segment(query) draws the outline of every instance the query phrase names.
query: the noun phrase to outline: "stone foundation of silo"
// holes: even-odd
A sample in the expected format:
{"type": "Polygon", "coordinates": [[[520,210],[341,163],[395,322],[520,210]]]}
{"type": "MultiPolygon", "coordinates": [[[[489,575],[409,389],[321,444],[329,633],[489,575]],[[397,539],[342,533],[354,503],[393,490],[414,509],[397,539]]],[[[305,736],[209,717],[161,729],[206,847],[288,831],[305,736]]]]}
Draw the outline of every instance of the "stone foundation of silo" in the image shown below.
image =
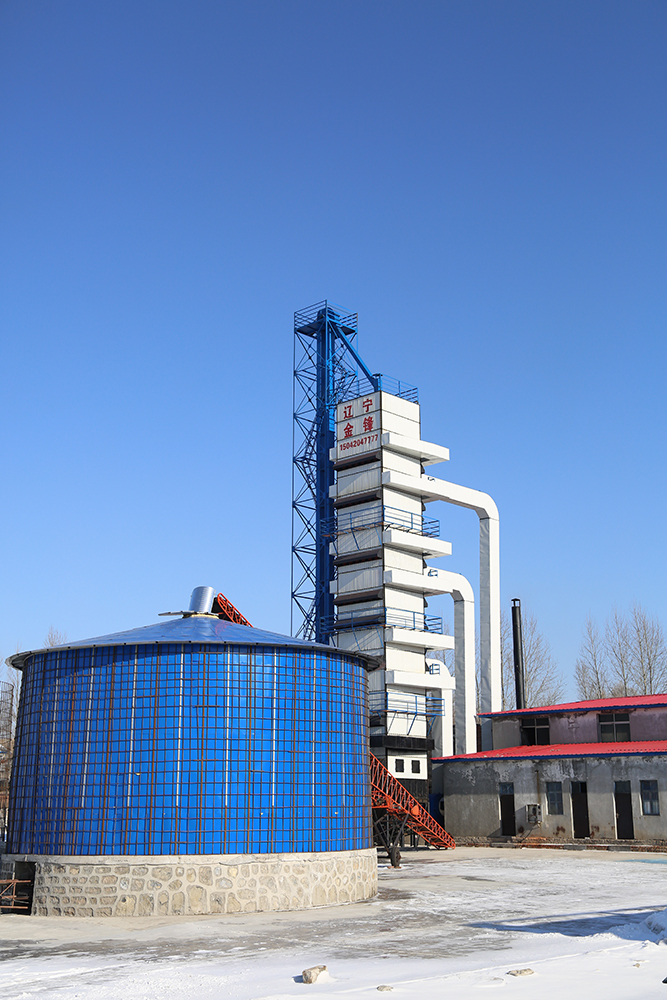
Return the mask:
{"type": "Polygon", "coordinates": [[[353,902],[373,898],[377,892],[377,861],[375,848],[335,852],[243,855],[136,856],[89,856],[3,855],[2,860],[2,878],[13,878],[17,863],[31,862],[36,868],[31,914],[41,916],[110,917],[153,917],[291,910],[353,902]]]}

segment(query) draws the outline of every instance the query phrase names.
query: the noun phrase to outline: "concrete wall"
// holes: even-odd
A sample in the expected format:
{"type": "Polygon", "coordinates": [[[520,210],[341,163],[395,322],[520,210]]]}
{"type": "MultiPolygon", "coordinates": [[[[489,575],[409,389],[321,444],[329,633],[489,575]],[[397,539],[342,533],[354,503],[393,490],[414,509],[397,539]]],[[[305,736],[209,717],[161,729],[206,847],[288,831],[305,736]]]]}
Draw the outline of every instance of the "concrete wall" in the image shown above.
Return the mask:
{"type": "MultiPolygon", "coordinates": [[[[574,743],[595,743],[599,741],[598,717],[601,711],[596,710],[591,712],[575,713],[549,716],[551,745],[574,743]]],[[[633,708],[629,712],[631,740],[636,741],[667,739],[667,708],[633,708]]],[[[516,716],[493,719],[493,749],[499,749],[521,745],[520,718],[516,716]]],[[[541,710],[535,709],[534,715],[539,716],[541,710]]]]}
{"type": "Polygon", "coordinates": [[[499,719],[493,719],[493,749],[502,749],[521,745],[520,721],[518,717],[506,717],[499,719]]]}
{"type": "Polygon", "coordinates": [[[588,804],[591,839],[616,839],[614,785],[615,781],[630,781],[635,839],[645,841],[667,841],[667,755],[632,756],[519,760],[454,760],[433,767],[433,790],[444,794],[444,826],[453,837],[490,839],[501,837],[500,818],[499,783],[511,781],[514,785],[517,838],[533,837],[568,840],[574,837],[572,814],[571,781],[587,781],[588,804]],[[661,814],[644,816],[641,811],[640,780],[657,780],[661,814]],[[552,781],[562,783],[563,814],[549,814],[546,784],[552,781]],[[530,803],[542,806],[542,823],[535,826],[527,822],[527,807],[530,803]]]}
{"type": "Polygon", "coordinates": [[[633,740],[667,740],[667,708],[644,708],[633,710],[630,714],[630,720],[631,736],[633,740]]]}
{"type": "Polygon", "coordinates": [[[574,713],[570,715],[555,715],[550,717],[550,741],[552,745],[563,743],[595,743],[599,741],[598,722],[598,711],[582,714],[574,713]]]}
{"type": "Polygon", "coordinates": [[[2,864],[3,877],[13,877],[14,863],[27,861],[35,863],[35,880],[32,914],[43,916],[74,916],[85,917],[190,915],[303,909],[371,898],[377,894],[377,850],[373,849],[303,854],[161,856],[4,856],[2,864]]]}

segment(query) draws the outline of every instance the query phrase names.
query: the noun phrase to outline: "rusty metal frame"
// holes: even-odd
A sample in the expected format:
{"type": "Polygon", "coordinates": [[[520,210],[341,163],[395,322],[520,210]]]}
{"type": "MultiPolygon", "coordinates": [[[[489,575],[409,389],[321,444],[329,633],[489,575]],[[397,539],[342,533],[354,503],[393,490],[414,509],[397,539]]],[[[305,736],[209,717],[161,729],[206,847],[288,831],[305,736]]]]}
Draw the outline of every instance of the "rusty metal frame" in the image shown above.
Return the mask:
{"type": "Polygon", "coordinates": [[[31,906],[31,893],[30,889],[22,890],[17,890],[17,887],[22,885],[32,887],[33,883],[31,879],[0,879],[0,911],[4,912],[9,911],[29,913],[31,906]]]}

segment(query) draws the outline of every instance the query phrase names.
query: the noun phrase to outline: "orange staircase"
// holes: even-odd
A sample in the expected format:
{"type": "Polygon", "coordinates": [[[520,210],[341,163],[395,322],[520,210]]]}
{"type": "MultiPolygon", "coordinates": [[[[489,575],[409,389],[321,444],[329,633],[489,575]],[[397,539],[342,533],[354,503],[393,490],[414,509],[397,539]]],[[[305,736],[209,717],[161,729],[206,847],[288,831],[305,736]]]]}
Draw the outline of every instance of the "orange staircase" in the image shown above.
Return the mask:
{"type": "MultiPolygon", "coordinates": [[[[370,765],[372,800],[373,810],[381,810],[399,820],[401,828],[407,826],[433,847],[454,849],[456,845],[453,839],[444,829],[419,803],[373,754],[370,754],[370,765]]],[[[393,850],[395,854],[395,844],[386,843],[386,847],[393,863],[393,850]]]]}
{"type": "Polygon", "coordinates": [[[227,598],[222,593],[218,593],[216,599],[218,607],[217,611],[214,604],[213,612],[225,616],[227,620],[234,623],[252,627],[249,622],[227,598]]]}

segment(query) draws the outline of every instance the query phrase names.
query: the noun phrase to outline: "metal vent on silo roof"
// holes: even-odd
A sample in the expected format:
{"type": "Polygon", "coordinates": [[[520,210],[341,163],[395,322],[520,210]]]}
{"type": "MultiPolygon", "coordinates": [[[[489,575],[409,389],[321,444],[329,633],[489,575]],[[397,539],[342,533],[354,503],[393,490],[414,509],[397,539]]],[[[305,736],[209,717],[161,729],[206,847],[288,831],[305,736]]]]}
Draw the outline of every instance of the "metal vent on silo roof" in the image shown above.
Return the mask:
{"type": "Polygon", "coordinates": [[[192,592],[189,609],[189,613],[202,614],[210,614],[212,608],[215,595],[214,588],[207,586],[201,586],[195,588],[192,592]]]}

